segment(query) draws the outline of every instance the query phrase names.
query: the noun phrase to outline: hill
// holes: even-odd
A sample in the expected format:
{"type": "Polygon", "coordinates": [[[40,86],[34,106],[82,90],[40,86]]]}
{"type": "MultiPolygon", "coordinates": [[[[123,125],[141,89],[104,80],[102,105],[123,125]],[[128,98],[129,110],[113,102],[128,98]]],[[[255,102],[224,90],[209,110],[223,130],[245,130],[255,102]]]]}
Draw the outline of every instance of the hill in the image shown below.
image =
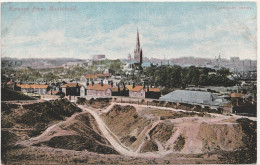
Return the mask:
{"type": "Polygon", "coordinates": [[[5,88],[1,88],[1,101],[5,101],[20,100],[36,100],[35,98],[27,96],[28,95],[25,95],[21,92],[16,91],[11,89],[5,88]]]}

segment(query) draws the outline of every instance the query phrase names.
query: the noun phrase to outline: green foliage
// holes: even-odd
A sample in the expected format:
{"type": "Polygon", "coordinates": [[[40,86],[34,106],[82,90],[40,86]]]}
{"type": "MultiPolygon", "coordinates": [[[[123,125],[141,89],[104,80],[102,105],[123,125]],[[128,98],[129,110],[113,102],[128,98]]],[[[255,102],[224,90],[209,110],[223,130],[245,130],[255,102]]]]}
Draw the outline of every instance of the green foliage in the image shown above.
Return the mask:
{"type": "Polygon", "coordinates": [[[220,69],[216,74],[209,75],[208,73],[216,70],[214,70],[207,68],[200,68],[192,66],[188,68],[183,68],[179,66],[161,66],[157,67],[153,66],[155,67],[150,67],[146,68],[145,72],[147,76],[151,79],[149,83],[153,85],[158,86],[165,87],[169,89],[176,88],[184,88],[188,85],[214,86],[231,86],[236,84],[236,82],[231,80],[226,77],[230,74],[229,70],[224,68],[220,69]]]}
{"type": "Polygon", "coordinates": [[[23,94],[22,92],[15,91],[11,89],[7,88],[1,88],[1,100],[4,101],[19,100],[36,100],[36,99],[23,94]]]}

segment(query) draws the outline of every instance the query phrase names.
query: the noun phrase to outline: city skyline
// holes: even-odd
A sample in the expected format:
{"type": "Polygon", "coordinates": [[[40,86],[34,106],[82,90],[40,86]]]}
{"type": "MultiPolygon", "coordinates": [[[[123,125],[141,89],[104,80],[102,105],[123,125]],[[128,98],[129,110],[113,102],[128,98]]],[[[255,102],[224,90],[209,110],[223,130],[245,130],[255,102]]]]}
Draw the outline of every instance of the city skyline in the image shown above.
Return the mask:
{"type": "Polygon", "coordinates": [[[126,58],[129,53],[134,57],[134,50],[136,43],[136,30],[139,29],[140,40],[144,53],[144,57],[153,58],[176,58],[185,57],[214,58],[220,54],[222,58],[228,58],[236,56],[242,59],[249,59],[256,60],[256,4],[253,2],[214,2],[210,3],[206,2],[201,3],[195,2],[175,3],[177,2],[163,3],[142,3],[137,2],[133,3],[4,3],[2,6],[2,28],[1,32],[2,38],[2,57],[25,58],[78,58],[85,59],[90,58],[95,54],[105,54],[107,58],[113,59],[120,58],[126,58]]]}

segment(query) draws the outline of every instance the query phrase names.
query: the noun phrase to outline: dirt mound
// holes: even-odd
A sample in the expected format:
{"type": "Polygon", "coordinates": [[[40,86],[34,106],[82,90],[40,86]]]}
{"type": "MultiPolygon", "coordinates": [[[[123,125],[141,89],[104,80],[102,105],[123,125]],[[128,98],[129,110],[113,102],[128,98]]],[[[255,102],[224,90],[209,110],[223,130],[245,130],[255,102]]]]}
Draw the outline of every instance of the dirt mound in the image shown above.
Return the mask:
{"type": "Polygon", "coordinates": [[[56,123],[72,115],[73,113],[82,111],[78,108],[77,108],[75,104],[71,103],[67,100],[54,100],[56,101],[40,102],[36,102],[28,103],[24,105],[17,102],[9,103],[1,102],[1,125],[2,137],[1,135],[2,142],[1,147],[2,145],[2,152],[5,153],[7,149],[12,148],[16,142],[22,141],[38,135],[42,132],[51,124],[56,123]]]}
{"type": "Polygon", "coordinates": [[[241,125],[237,124],[210,124],[202,123],[200,127],[199,133],[198,137],[202,140],[203,144],[203,151],[208,152],[206,151],[226,150],[231,151],[229,150],[234,150],[241,146],[242,144],[242,138],[243,134],[242,130],[241,125]]]}
{"type": "Polygon", "coordinates": [[[32,131],[27,131],[27,135],[30,137],[35,136],[39,134],[48,127],[49,124],[57,122],[63,120],[67,117],[68,117],[77,112],[81,112],[81,109],[77,107],[74,103],[72,103],[65,99],[60,99],[62,100],[59,100],[44,102],[35,103],[22,105],[21,104],[7,103],[1,103],[2,109],[1,114],[2,128],[8,128],[23,129],[30,130],[32,131]]]}
{"type": "Polygon", "coordinates": [[[142,146],[140,150],[141,153],[150,152],[158,151],[158,147],[156,143],[152,140],[149,140],[145,141],[145,142],[142,146]]]}
{"type": "Polygon", "coordinates": [[[224,162],[232,164],[249,164],[256,163],[257,157],[257,134],[256,130],[257,131],[256,127],[257,125],[256,121],[254,121],[244,118],[236,120],[236,121],[241,127],[243,132],[242,141],[243,145],[236,150],[234,151],[228,152],[224,152],[219,155],[223,156],[220,158],[220,162],[224,162]]]}
{"type": "Polygon", "coordinates": [[[113,148],[103,145],[98,144],[95,140],[87,138],[83,136],[79,135],[70,135],[66,136],[56,136],[52,138],[49,141],[41,143],[44,144],[54,148],[59,148],[78,151],[87,150],[91,152],[95,152],[103,154],[117,154],[117,153],[113,148]]]}
{"type": "Polygon", "coordinates": [[[92,98],[88,101],[86,101],[87,104],[92,107],[96,109],[103,109],[107,107],[111,104],[112,98],[95,98],[97,99],[92,98]]]}
{"type": "Polygon", "coordinates": [[[108,113],[103,115],[102,117],[104,121],[111,131],[116,134],[119,138],[121,142],[130,147],[137,149],[138,147],[145,137],[144,133],[142,132],[146,126],[150,124],[150,121],[142,117],[137,113],[136,109],[132,106],[123,106],[115,105],[108,113]]]}
{"type": "Polygon", "coordinates": [[[121,137],[125,137],[131,134],[132,131],[134,131],[134,129],[138,127],[140,129],[136,130],[135,136],[136,135],[150,122],[147,122],[144,118],[140,117],[133,106],[123,106],[115,105],[107,114],[102,117],[105,119],[105,122],[109,127],[112,131],[121,137]]]}
{"type": "Polygon", "coordinates": [[[171,136],[174,130],[173,131],[174,126],[173,124],[167,123],[160,123],[156,125],[149,133],[151,139],[155,139],[161,142],[165,142],[165,141],[169,140],[169,139],[171,136]]]}
{"type": "MultiPolygon", "coordinates": [[[[201,116],[205,116],[201,113],[189,112],[175,111],[167,110],[152,108],[143,108],[143,109],[138,111],[138,113],[142,116],[147,117],[149,114],[149,118],[157,118],[161,120],[174,119],[186,117],[201,116]]],[[[209,113],[208,115],[210,116],[209,113]]]]}
{"type": "Polygon", "coordinates": [[[117,154],[117,152],[111,147],[109,143],[101,134],[94,119],[90,114],[86,112],[81,112],[83,113],[76,114],[69,118],[65,121],[49,130],[37,138],[37,141],[32,144],[37,146],[46,145],[55,148],[59,148],[79,151],[86,150],[99,153],[106,154],[117,154]]]}

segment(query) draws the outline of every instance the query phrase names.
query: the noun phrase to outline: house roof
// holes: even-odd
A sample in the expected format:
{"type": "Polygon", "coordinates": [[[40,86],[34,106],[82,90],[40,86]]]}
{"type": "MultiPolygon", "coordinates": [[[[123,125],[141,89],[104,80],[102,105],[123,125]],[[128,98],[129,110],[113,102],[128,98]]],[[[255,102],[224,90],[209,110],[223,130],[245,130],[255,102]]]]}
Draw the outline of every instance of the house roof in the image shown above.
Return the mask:
{"type": "Polygon", "coordinates": [[[44,89],[48,88],[48,85],[36,84],[18,84],[16,85],[22,88],[40,88],[44,89]]]}
{"type": "MultiPolygon", "coordinates": [[[[126,88],[130,91],[139,91],[145,87],[142,86],[135,86],[135,87],[134,89],[132,85],[126,85],[126,88]]],[[[161,92],[159,88],[149,88],[149,91],[154,92],[161,92]]],[[[147,93],[147,88],[145,90],[147,93]]]]}
{"type": "MultiPolygon", "coordinates": [[[[149,88],[149,91],[152,92],[160,92],[162,91],[158,88],[149,88]]],[[[147,89],[146,90],[147,92],[147,89]]]]}
{"type": "MultiPolygon", "coordinates": [[[[112,92],[117,92],[118,91],[118,87],[115,87],[111,88],[112,92]]],[[[120,87],[120,91],[123,91],[123,89],[124,88],[120,87]]]]}
{"type": "Polygon", "coordinates": [[[13,81],[9,81],[8,83],[7,81],[7,85],[11,85],[14,84],[13,81]]]}
{"type": "Polygon", "coordinates": [[[100,84],[96,84],[92,85],[89,85],[87,88],[87,90],[96,90],[103,91],[111,87],[110,85],[106,84],[103,85],[103,86],[100,84]]]}
{"type": "Polygon", "coordinates": [[[99,77],[109,77],[111,75],[108,73],[104,74],[95,74],[99,77]]]}
{"type": "Polygon", "coordinates": [[[134,89],[132,85],[126,85],[126,89],[127,88],[130,90],[128,91],[133,91],[138,92],[144,88],[143,86],[135,86],[134,89]]]}
{"type": "Polygon", "coordinates": [[[85,75],[85,78],[90,79],[94,79],[98,78],[97,75],[92,74],[89,74],[85,75]]]}
{"type": "Polygon", "coordinates": [[[80,88],[82,85],[78,83],[69,83],[67,84],[62,85],[62,88],[71,87],[77,87],[77,84],[80,88]]]}
{"type": "Polygon", "coordinates": [[[233,93],[232,92],[231,97],[235,98],[233,97],[237,97],[242,98],[243,96],[243,94],[241,93],[233,93]]]}
{"type": "Polygon", "coordinates": [[[89,74],[85,75],[85,78],[90,79],[96,79],[102,77],[108,77],[111,75],[108,73],[104,74],[89,74]]]}

